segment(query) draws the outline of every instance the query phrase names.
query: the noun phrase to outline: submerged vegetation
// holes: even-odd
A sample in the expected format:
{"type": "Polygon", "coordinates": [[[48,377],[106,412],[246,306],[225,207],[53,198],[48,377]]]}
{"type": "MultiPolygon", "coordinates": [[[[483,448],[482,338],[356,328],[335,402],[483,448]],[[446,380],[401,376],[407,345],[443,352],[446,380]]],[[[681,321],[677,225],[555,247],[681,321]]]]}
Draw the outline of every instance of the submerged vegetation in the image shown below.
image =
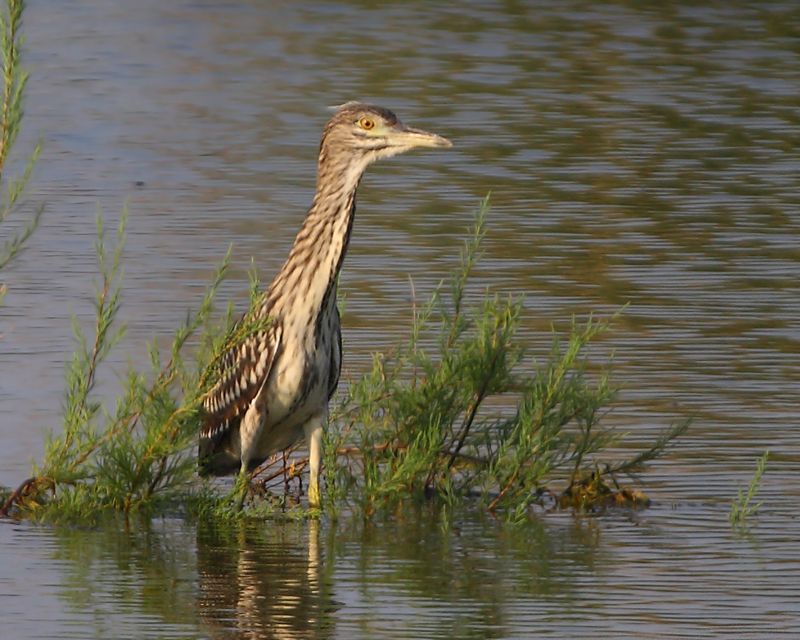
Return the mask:
{"type": "MultiPolygon", "coordinates": [[[[428,301],[417,308],[408,340],[387,354],[375,354],[372,369],[350,384],[333,411],[325,445],[325,502],[327,510],[358,506],[367,514],[410,498],[456,501],[467,498],[515,520],[524,516],[532,505],[586,509],[615,504],[638,507],[648,502],[640,492],[619,489],[617,478],[638,472],[688,427],[684,422],[666,432],[648,449],[626,459],[602,457],[622,436],[599,423],[616,395],[606,372],[590,372],[584,350],[609,324],[590,318],[582,323],[574,321],[567,337],[555,336],[549,356],[540,364],[528,357],[518,335],[523,300],[487,293],[473,305],[465,294],[471,272],[479,258],[488,204],[484,201],[453,278],[437,287],[428,301]]],[[[194,450],[203,400],[220,354],[262,326],[251,312],[234,325],[231,307],[220,321],[213,321],[213,297],[228,267],[225,257],[196,312],[189,314],[166,350],[150,344],[150,372],[130,371],[122,381],[123,390],[112,409],[94,397],[100,366],[125,333],[118,319],[120,307],[120,269],[125,223],[124,214],[111,249],[99,218],[97,246],[100,276],[96,289],[94,330],[88,334],[75,322],[77,349],[68,368],[63,430],[49,439],[42,464],[6,500],[2,512],[43,519],[89,519],[101,513],[175,510],[232,515],[231,503],[214,485],[196,479],[194,450]]],[[[301,476],[306,461],[298,453],[276,456],[255,475],[260,494],[244,514],[254,516],[282,513],[294,501],[293,478],[301,476]]],[[[257,308],[261,296],[257,276],[251,276],[251,310],[257,308]]]]}

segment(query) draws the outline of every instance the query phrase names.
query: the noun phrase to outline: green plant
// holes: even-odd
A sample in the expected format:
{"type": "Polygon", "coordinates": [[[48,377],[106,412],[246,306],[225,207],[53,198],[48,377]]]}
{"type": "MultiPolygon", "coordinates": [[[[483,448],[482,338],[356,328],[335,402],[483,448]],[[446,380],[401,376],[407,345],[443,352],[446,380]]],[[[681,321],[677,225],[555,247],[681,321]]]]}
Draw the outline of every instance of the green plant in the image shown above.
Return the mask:
{"type": "MultiPolygon", "coordinates": [[[[325,443],[325,499],[331,514],[348,501],[358,504],[365,515],[409,499],[433,499],[451,503],[474,498],[491,512],[500,512],[513,521],[525,517],[532,503],[583,509],[615,504],[635,507],[646,502],[639,493],[618,487],[617,476],[636,473],[666,449],[689,425],[683,422],[662,434],[651,447],[623,461],[602,461],[603,453],[622,436],[600,424],[616,394],[605,370],[591,367],[584,350],[609,324],[592,318],[572,324],[566,341],[555,334],[550,354],[540,363],[528,357],[517,335],[523,308],[522,299],[485,292],[470,304],[469,279],[480,255],[489,201],[484,201],[461,255],[460,267],[450,281],[439,285],[425,304],[414,308],[410,339],[387,354],[374,354],[372,369],[350,384],[333,411],[325,443]]],[[[94,331],[89,335],[74,323],[78,347],[68,369],[63,431],[49,439],[41,467],[6,499],[4,511],[32,517],[89,520],[101,513],[175,509],[181,504],[184,512],[225,519],[285,513],[289,518],[303,515],[286,493],[294,479],[300,477],[307,461],[297,455],[277,456],[256,474],[264,496],[241,515],[212,486],[194,481],[194,447],[202,411],[202,399],[222,362],[221,356],[253,332],[263,330],[270,319],[258,317],[262,291],[256,273],[251,271],[250,310],[234,325],[232,307],[218,323],[211,320],[213,297],[228,267],[225,257],[197,311],[176,331],[166,358],[153,342],[150,372],[130,371],[122,382],[122,392],[113,410],[104,407],[93,390],[100,366],[125,332],[119,323],[121,259],[126,216],[122,216],[114,246],[109,250],[99,217],[97,248],[100,278],[96,291],[94,331]],[[283,483],[283,498],[267,491],[283,483]]]]}
{"type": "Polygon", "coordinates": [[[732,502],[729,517],[730,522],[734,526],[744,526],[748,518],[753,515],[758,511],[762,504],[761,502],[753,504],[753,501],[760,488],[761,481],[764,474],[769,456],[769,451],[765,451],[763,455],[757,460],[756,469],[749,483],[746,492],[743,488],[739,488],[737,498],[732,502]]]}
{"type": "MultiPolygon", "coordinates": [[[[0,224],[5,223],[18,206],[20,197],[25,189],[42,147],[38,143],[30,156],[20,177],[10,179],[6,178],[6,165],[21,127],[23,112],[23,101],[28,75],[20,66],[20,50],[22,43],[21,26],[25,5],[24,0],[7,0],[5,12],[0,13],[0,52],[2,56],[2,74],[3,78],[2,101],[0,105],[0,181],[4,178],[5,196],[4,201],[0,208],[0,224]]],[[[0,247],[0,270],[4,268],[24,247],[39,222],[43,207],[39,207],[35,211],[31,219],[14,235],[0,247]]],[[[6,284],[0,283],[0,303],[7,290],[6,284]]]]}
{"type": "Polygon", "coordinates": [[[196,435],[196,420],[205,386],[206,370],[223,344],[209,323],[214,294],[227,269],[228,257],[224,260],[197,311],[188,315],[183,325],[174,333],[166,363],[156,342],[150,345],[151,374],[129,371],[122,381],[122,393],[111,411],[94,397],[95,384],[102,364],[124,334],[125,328],[117,322],[120,307],[121,263],[126,217],[124,213],[117,231],[116,244],[110,252],[107,248],[102,218],[98,216],[97,252],[101,279],[95,291],[95,317],[93,335],[87,335],[76,320],[72,324],[78,347],[67,369],[63,428],[60,434],[48,437],[43,462],[6,502],[4,512],[14,506],[22,508],[29,514],[47,516],[49,511],[64,517],[79,518],[103,510],[129,511],[145,506],[183,486],[193,475],[195,459],[188,453],[196,435]],[[182,354],[187,341],[205,328],[193,367],[187,367],[182,354]]]}
{"type": "Polygon", "coordinates": [[[620,434],[599,424],[617,394],[605,371],[591,371],[584,349],[610,325],[590,317],[583,323],[574,320],[565,344],[556,333],[550,355],[541,365],[529,359],[517,335],[523,307],[521,299],[487,293],[476,305],[467,304],[467,282],[479,258],[489,200],[484,202],[462,253],[460,267],[449,283],[441,283],[426,304],[415,310],[410,340],[389,354],[375,354],[372,369],[352,384],[335,414],[340,430],[327,435],[326,477],[331,506],[348,495],[359,500],[367,512],[411,497],[434,496],[450,501],[476,495],[490,512],[502,511],[511,519],[522,518],[531,504],[551,501],[563,506],[589,508],[614,503],[636,506],[647,502],[641,493],[619,489],[616,477],[638,472],[688,428],[688,422],[678,424],[661,435],[651,447],[626,460],[609,463],[598,459],[602,452],[619,441],[620,434]],[[557,494],[551,486],[561,478],[567,487],[557,494]]]}

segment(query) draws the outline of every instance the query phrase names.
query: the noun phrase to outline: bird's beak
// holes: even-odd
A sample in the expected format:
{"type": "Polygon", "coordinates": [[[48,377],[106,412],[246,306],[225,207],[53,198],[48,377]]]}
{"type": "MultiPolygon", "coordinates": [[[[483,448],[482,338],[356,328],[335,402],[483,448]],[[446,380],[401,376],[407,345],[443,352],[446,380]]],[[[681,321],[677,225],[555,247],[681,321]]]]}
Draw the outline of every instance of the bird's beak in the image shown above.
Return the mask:
{"type": "Polygon", "coordinates": [[[414,147],[445,148],[453,146],[451,141],[439,135],[422,130],[401,125],[399,128],[393,129],[389,138],[391,146],[414,147]]]}

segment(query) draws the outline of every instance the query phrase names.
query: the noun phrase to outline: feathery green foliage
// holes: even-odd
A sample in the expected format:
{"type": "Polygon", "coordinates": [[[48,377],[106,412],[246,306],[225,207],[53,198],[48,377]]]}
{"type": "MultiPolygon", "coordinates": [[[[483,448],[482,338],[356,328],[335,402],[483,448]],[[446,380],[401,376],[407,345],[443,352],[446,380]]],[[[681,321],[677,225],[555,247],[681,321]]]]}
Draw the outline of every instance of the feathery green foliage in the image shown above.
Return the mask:
{"type": "MultiPolygon", "coordinates": [[[[0,13],[0,52],[2,59],[3,91],[0,106],[0,179],[3,183],[6,194],[0,205],[0,224],[4,223],[17,208],[39,155],[41,147],[37,144],[28,160],[21,177],[7,179],[5,168],[20,129],[23,115],[23,101],[28,75],[20,66],[20,50],[22,43],[21,29],[23,12],[25,8],[24,0],[7,0],[5,10],[0,13]]],[[[4,268],[23,248],[38,224],[43,208],[39,207],[35,210],[31,219],[14,235],[0,247],[0,270],[4,268]]],[[[7,290],[6,285],[0,282],[0,304],[7,290]]]]}
{"type": "Polygon", "coordinates": [[[609,326],[590,317],[584,324],[574,321],[565,345],[556,333],[549,359],[532,367],[517,336],[523,301],[487,293],[477,305],[468,305],[466,297],[468,279],[480,255],[488,204],[485,199],[462,253],[460,266],[450,282],[439,284],[429,301],[416,311],[409,341],[389,355],[375,354],[372,369],[349,387],[347,396],[334,414],[341,430],[329,432],[326,443],[326,480],[330,506],[349,495],[356,498],[368,512],[411,496],[438,496],[450,501],[476,495],[490,511],[501,511],[513,519],[522,518],[531,504],[554,499],[563,506],[592,507],[612,502],[636,506],[647,500],[640,494],[613,490],[617,476],[637,472],[685,431],[689,423],[678,424],[659,437],[653,446],[627,460],[601,464],[598,456],[621,436],[599,423],[616,394],[605,372],[590,376],[584,351],[589,343],[609,326]],[[561,477],[567,488],[556,497],[549,485],[561,477]],[[493,407],[517,406],[511,413],[493,407]]]}
{"type": "Polygon", "coordinates": [[[200,406],[211,376],[207,371],[214,367],[219,355],[243,329],[233,330],[213,326],[210,321],[212,301],[228,267],[229,253],[217,271],[197,311],[189,315],[173,336],[166,360],[156,342],[150,345],[151,372],[147,374],[131,370],[121,382],[122,391],[113,410],[108,409],[94,396],[95,386],[102,364],[124,334],[124,326],[119,324],[121,261],[126,217],[123,213],[113,250],[107,249],[102,219],[98,217],[97,252],[101,279],[95,291],[95,318],[93,335],[89,335],[74,321],[77,349],[68,368],[62,433],[48,439],[44,459],[17,499],[17,505],[32,516],[77,519],[90,518],[105,510],[126,512],[147,507],[184,492],[194,473],[195,460],[189,451],[195,443],[200,406]],[[188,367],[182,355],[188,341],[199,333],[204,333],[192,363],[188,367]]]}
{"type": "MultiPolygon", "coordinates": [[[[372,368],[350,385],[335,409],[325,440],[325,499],[331,513],[346,502],[359,504],[366,515],[409,498],[428,498],[453,502],[470,497],[513,520],[523,519],[532,504],[588,509],[615,503],[635,507],[647,502],[639,493],[617,489],[617,476],[638,472],[687,429],[682,423],[659,437],[652,447],[624,461],[601,462],[602,453],[621,437],[599,423],[616,394],[605,372],[590,370],[584,350],[609,324],[592,319],[573,323],[566,341],[555,335],[550,355],[540,364],[529,358],[518,337],[522,299],[486,293],[473,305],[467,296],[469,278],[480,256],[489,200],[484,201],[461,255],[460,267],[448,283],[440,283],[428,301],[415,310],[410,338],[388,354],[375,354],[372,368]],[[565,489],[556,494],[553,483],[561,483],[565,489]]],[[[157,344],[151,344],[151,372],[129,371],[115,408],[109,411],[95,396],[95,383],[102,363],[125,333],[119,322],[121,261],[126,215],[122,216],[114,246],[108,249],[100,218],[97,244],[100,278],[96,291],[94,332],[88,336],[75,322],[78,349],[68,369],[63,431],[49,440],[42,466],[7,500],[5,510],[42,518],[90,519],[101,513],[183,507],[184,512],[226,519],[284,513],[293,499],[269,493],[268,488],[282,482],[286,491],[305,468],[305,459],[277,456],[257,474],[263,497],[241,514],[210,485],[194,482],[194,448],[203,398],[219,371],[221,355],[270,323],[261,313],[263,294],[257,275],[251,270],[250,310],[235,324],[231,306],[221,321],[211,322],[212,300],[228,266],[227,255],[196,312],[175,332],[166,362],[157,344]],[[195,347],[191,359],[184,356],[189,339],[195,347]]],[[[288,516],[303,515],[303,509],[290,509],[288,516]]]]}
{"type": "Polygon", "coordinates": [[[77,347],[67,370],[63,430],[47,440],[43,463],[5,502],[3,513],[15,509],[21,514],[45,519],[90,520],[103,512],[128,512],[187,502],[198,513],[215,501],[208,493],[198,489],[194,481],[196,462],[194,454],[203,397],[215,380],[224,353],[240,344],[246,337],[267,327],[269,320],[258,313],[261,300],[257,282],[251,283],[252,308],[235,324],[231,306],[221,321],[212,321],[213,299],[229,267],[230,251],[226,254],[197,310],[189,314],[173,336],[169,349],[161,349],[156,341],[149,345],[150,372],[130,370],[121,381],[122,390],[113,409],[109,409],[96,397],[95,385],[104,362],[125,334],[125,326],[118,321],[122,273],[121,262],[127,216],[124,211],[117,229],[115,244],[109,249],[101,215],[97,219],[96,248],[100,278],[95,290],[94,331],[86,333],[76,319],[72,321],[77,347]],[[187,361],[185,353],[190,342],[193,346],[192,357],[187,361]],[[207,506],[197,504],[205,497],[207,506]]]}
{"type": "Polygon", "coordinates": [[[745,526],[748,518],[753,515],[758,511],[762,504],[761,502],[753,504],[753,501],[760,488],[762,478],[765,471],[770,452],[766,450],[763,455],[758,459],[755,472],[749,483],[746,491],[742,488],[739,489],[737,497],[732,503],[729,515],[729,519],[732,525],[738,527],[745,526]]]}

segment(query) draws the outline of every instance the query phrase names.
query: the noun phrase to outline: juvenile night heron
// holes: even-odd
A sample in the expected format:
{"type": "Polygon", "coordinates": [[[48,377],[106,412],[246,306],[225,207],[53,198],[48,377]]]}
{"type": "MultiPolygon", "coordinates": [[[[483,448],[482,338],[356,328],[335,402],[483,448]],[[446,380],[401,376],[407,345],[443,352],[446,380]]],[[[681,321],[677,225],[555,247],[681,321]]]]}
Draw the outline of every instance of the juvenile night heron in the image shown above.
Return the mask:
{"type": "Polygon", "coordinates": [[[340,319],[337,307],[337,280],[347,248],[354,218],[356,190],[365,170],[372,162],[420,147],[451,147],[451,143],[441,136],[405,126],[390,110],[353,101],[340,106],[324,128],[320,146],[315,197],[285,263],[271,284],[258,314],[269,321],[267,328],[252,335],[222,358],[219,376],[204,400],[205,418],[199,441],[200,475],[227,475],[239,471],[245,477],[269,456],[288,447],[305,435],[309,449],[309,505],[320,506],[319,478],[322,436],[327,419],[327,405],[338,384],[342,359],[340,319]]]}

